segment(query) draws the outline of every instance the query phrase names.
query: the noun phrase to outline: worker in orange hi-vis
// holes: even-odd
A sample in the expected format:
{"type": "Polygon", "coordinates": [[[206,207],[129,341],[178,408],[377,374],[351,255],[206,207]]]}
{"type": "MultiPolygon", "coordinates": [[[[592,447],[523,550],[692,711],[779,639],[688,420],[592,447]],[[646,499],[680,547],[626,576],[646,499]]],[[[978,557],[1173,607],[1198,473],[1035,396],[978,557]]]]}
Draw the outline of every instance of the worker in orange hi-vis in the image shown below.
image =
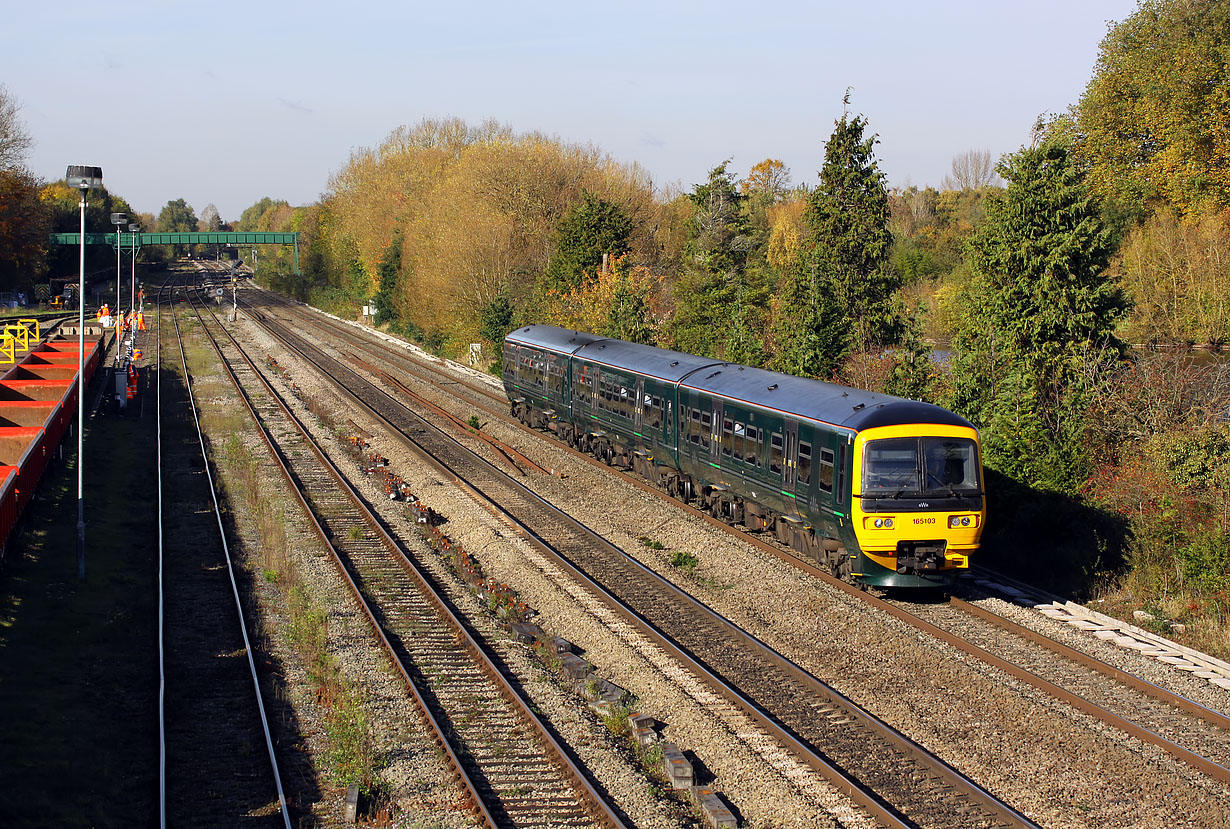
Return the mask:
{"type": "Polygon", "coordinates": [[[143,311],[138,311],[136,318],[137,326],[136,330],[143,331],[147,330],[144,316],[143,311]]]}

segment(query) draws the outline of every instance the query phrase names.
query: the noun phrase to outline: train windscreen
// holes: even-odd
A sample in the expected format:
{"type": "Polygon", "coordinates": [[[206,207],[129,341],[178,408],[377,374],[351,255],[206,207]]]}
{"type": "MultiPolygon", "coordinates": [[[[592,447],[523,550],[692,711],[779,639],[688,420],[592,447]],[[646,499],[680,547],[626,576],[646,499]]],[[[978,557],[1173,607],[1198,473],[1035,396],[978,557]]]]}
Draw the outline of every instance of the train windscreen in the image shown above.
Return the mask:
{"type": "Polygon", "coordinates": [[[978,451],[973,441],[965,438],[931,437],[901,437],[867,441],[864,450],[862,497],[940,496],[980,495],[978,451]]]}

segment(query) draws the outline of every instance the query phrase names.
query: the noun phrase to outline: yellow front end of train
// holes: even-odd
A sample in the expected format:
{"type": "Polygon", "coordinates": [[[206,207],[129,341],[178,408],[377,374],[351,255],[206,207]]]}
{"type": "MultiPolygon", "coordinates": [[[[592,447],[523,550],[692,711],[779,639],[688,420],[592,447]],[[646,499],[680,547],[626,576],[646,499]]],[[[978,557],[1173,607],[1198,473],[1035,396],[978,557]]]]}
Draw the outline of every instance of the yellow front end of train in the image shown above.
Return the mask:
{"type": "Polygon", "coordinates": [[[984,478],[977,431],[968,427],[934,424],[905,424],[864,429],[856,435],[853,450],[851,520],[859,552],[854,558],[854,575],[863,583],[884,587],[932,587],[949,585],[958,572],[967,568],[978,547],[986,519],[984,478]]]}

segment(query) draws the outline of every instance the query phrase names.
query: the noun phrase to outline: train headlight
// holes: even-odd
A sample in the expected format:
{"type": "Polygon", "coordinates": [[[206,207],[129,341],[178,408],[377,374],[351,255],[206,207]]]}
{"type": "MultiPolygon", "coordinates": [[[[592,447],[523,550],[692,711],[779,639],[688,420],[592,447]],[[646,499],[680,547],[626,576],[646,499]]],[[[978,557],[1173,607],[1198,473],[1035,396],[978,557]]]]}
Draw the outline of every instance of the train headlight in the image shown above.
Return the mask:
{"type": "Polygon", "coordinates": [[[884,524],[885,528],[892,528],[894,523],[892,518],[884,518],[884,524]]]}
{"type": "Polygon", "coordinates": [[[879,529],[883,527],[884,523],[883,519],[879,518],[876,518],[873,523],[875,528],[879,529]]]}
{"type": "Polygon", "coordinates": [[[968,527],[971,525],[971,518],[968,516],[950,516],[949,521],[949,528],[968,527]]]}

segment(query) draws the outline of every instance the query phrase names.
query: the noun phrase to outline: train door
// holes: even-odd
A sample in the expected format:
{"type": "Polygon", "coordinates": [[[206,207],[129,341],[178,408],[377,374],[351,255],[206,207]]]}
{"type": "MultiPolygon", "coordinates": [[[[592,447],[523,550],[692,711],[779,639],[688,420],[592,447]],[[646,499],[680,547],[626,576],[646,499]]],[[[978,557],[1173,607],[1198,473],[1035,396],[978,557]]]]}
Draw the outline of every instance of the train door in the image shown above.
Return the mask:
{"type": "Polygon", "coordinates": [[[798,425],[796,421],[786,420],[784,424],[784,434],[785,438],[783,464],[783,491],[793,494],[796,486],[798,437],[798,425]]]}
{"type": "Polygon", "coordinates": [[[562,411],[560,417],[571,422],[572,418],[571,404],[572,400],[572,381],[570,369],[570,360],[567,356],[559,355],[554,358],[559,380],[558,403],[562,411]]]}
{"type": "Polygon", "coordinates": [[[578,429],[584,430],[585,426],[581,419],[588,419],[592,404],[592,391],[594,387],[594,371],[593,367],[576,358],[572,358],[573,374],[572,396],[573,418],[578,429]]]}
{"type": "Polygon", "coordinates": [[[634,422],[633,431],[635,435],[641,436],[643,443],[645,432],[644,428],[645,416],[645,387],[644,378],[638,378],[636,383],[635,392],[635,397],[634,422]]]}
{"type": "Polygon", "coordinates": [[[714,400],[712,407],[712,421],[710,425],[710,448],[709,461],[712,466],[720,466],[720,460],[724,403],[720,400],[714,400]]]}

